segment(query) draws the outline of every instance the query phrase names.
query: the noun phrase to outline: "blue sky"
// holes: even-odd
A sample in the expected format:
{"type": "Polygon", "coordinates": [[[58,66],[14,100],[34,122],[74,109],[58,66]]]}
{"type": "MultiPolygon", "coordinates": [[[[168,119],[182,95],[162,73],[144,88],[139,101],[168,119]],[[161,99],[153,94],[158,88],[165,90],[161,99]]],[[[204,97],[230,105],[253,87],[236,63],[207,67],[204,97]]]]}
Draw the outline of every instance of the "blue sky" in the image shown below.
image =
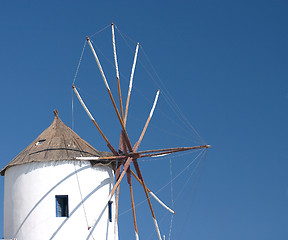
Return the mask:
{"type": "MultiPolygon", "coordinates": [[[[3,167],[40,134],[53,120],[52,110],[57,108],[61,118],[68,126],[72,127],[71,106],[71,86],[86,35],[91,35],[114,21],[120,30],[136,42],[140,43],[160,78],[149,78],[143,68],[136,66],[135,83],[127,128],[131,139],[135,142],[150,111],[151,103],[158,88],[154,81],[161,81],[188,120],[207,143],[212,145],[199,172],[190,179],[194,167],[189,168],[173,185],[173,197],[180,196],[175,204],[176,214],[173,220],[172,239],[226,240],[235,239],[288,239],[288,150],[287,146],[288,98],[288,32],[288,1],[206,1],[126,1],[122,3],[110,1],[103,2],[87,1],[0,1],[0,20],[1,38],[0,43],[1,111],[1,167],[3,167]]],[[[117,146],[120,128],[110,104],[104,85],[90,51],[86,48],[76,84],[89,106],[113,145],[117,146]]],[[[202,144],[202,140],[183,126],[180,119],[170,109],[165,97],[166,92],[162,85],[159,103],[141,146],[141,150],[166,146],[176,146],[202,144]]],[[[170,158],[140,162],[148,187],[156,191],[170,181],[170,158]]],[[[74,97],[74,128],[77,133],[100,151],[108,149],[74,97]]],[[[110,29],[107,29],[91,39],[103,52],[102,61],[114,94],[116,95],[113,69],[103,56],[112,59],[110,29]]],[[[125,92],[134,55],[116,30],[116,40],[119,47],[119,63],[125,92]]],[[[120,216],[120,239],[129,239],[133,237],[132,213],[127,211],[130,207],[127,189],[123,188],[120,216]],[[125,231],[125,225],[129,225],[129,230],[125,231]]],[[[156,239],[152,220],[146,208],[146,203],[137,207],[140,239],[156,239]]],[[[192,154],[175,157],[171,161],[174,177],[197,156],[192,154]]],[[[162,233],[168,240],[170,217],[154,202],[162,233]]],[[[170,186],[159,193],[160,197],[171,204],[171,193],[170,186]]],[[[145,198],[139,186],[135,181],[136,203],[141,202],[145,198]]],[[[0,200],[3,206],[3,176],[1,180],[0,200]]],[[[3,234],[3,222],[1,218],[0,223],[0,238],[3,234]]],[[[129,40],[130,47],[136,47],[129,40]]],[[[139,58],[145,60],[143,53],[139,58]]]]}

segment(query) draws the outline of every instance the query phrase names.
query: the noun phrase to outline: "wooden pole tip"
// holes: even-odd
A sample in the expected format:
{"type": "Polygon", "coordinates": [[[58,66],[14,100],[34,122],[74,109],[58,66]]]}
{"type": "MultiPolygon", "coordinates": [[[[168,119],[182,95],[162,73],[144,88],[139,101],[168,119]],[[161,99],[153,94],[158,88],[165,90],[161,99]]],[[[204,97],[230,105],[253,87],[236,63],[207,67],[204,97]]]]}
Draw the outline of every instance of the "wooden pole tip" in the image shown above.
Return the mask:
{"type": "Polygon", "coordinates": [[[56,108],[53,112],[56,118],[57,117],[58,119],[58,115],[59,113],[57,109],[56,108]]]}

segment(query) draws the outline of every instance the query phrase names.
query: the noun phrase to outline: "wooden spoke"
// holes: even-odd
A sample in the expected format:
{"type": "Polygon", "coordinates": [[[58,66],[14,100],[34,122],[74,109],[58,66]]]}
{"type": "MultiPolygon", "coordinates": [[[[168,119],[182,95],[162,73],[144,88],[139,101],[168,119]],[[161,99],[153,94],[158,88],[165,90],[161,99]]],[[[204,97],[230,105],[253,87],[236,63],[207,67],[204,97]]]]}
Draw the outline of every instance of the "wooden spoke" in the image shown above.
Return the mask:
{"type": "Polygon", "coordinates": [[[132,90],[133,80],[135,69],[136,63],[139,47],[139,43],[137,43],[136,50],[135,52],[133,64],[130,78],[129,88],[127,97],[125,111],[124,124],[126,125],[127,120],[128,112],[129,105],[131,92],[132,90]]]}
{"type": "Polygon", "coordinates": [[[159,240],[162,240],[160,230],[158,226],[158,225],[154,211],[152,205],[151,201],[148,194],[147,188],[146,186],[140,170],[139,166],[137,162],[137,159],[133,159],[133,163],[136,170],[138,176],[142,183],[143,188],[148,202],[153,219],[154,223],[157,233],[159,240]]]}
{"type": "Polygon", "coordinates": [[[208,145],[201,145],[201,146],[185,147],[170,148],[158,149],[148,150],[136,152],[139,154],[152,153],[161,152],[161,154],[167,152],[174,151],[172,152],[177,152],[190,150],[206,148],[210,148],[212,146],[208,145]]]}
{"type": "Polygon", "coordinates": [[[116,203],[115,218],[114,227],[114,235],[117,240],[117,236],[118,230],[117,232],[118,219],[119,203],[119,202],[120,186],[120,184],[117,188],[116,203]]]}
{"type": "Polygon", "coordinates": [[[119,141],[119,149],[118,147],[119,151],[119,155],[120,154],[126,153],[124,154],[128,155],[127,152],[127,148],[125,143],[123,129],[120,134],[119,141]]]}
{"type": "Polygon", "coordinates": [[[119,200],[120,188],[120,184],[117,188],[116,203],[115,219],[116,224],[118,222],[118,218],[119,204],[119,200]]]}
{"type": "MultiPolygon", "coordinates": [[[[203,146],[190,147],[182,148],[174,148],[176,149],[171,148],[170,150],[168,149],[162,152],[153,153],[149,154],[142,154],[140,153],[142,152],[138,152],[138,154],[141,154],[138,158],[151,157],[163,156],[174,153],[179,152],[191,150],[200,149],[208,148],[211,146],[209,145],[205,145],[203,146]]],[[[143,152],[147,152],[148,151],[143,151],[143,152]]],[[[149,151],[151,150],[147,150],[149,151]]],[[[153,151],[152,149],[151,151],[153,151]]]]}
{"type": "MultiPolygon", "coordinates": [[[[116,207],[115,218],[116,224],[118,221],[118,212],[119,200],[120,186],[120,184],[117,188],[116,203],[116,207]]],[[[121,172],[121,170],[122,162],[120,161],[117,162],[116,177],[116,182],[120,176],[121,172]]]]}
{"type": "Polygon", "coordinates": [[[170,154],[178,152],[193,150],[198,149],[202,149],[212,147],[209,145],[201,145],[203,146],[184,147],[173,148],[159,149],[142,151],[136,152],[128,153],[124,155],[119,156],[99,157],[78,157],[75,159],[80,160],[96,160],[100,161],[104,160],[119,160],[123,161],[129,157],[140,158],[149,157],[153,157],[170,154]]]}
{"type": "Polygon", "coordinates": [[[131,176],[131,172],[130,167],[129,165],[127,172],[127,180],[129,185],[130,193],[131,202],[132,206],[133,218],[134,225],[135,235],[136,240],[140,239],[139,238],[137,225],[136,216],[135,206],[133,194],[132,181],[131,176]]]}
{"type": "Polygon", "coordinates": [[[121,79],[117,78],[117,83],[118,91],[120,106],[121,115],[122,121],[124,118],[123,106],[121,93],[120,80],[121,79]]]}
{"type": "Polygon", "coordinates": [[[117,163],[116,176],[116,181],[119,179],[121,172],[122,161],[118,161],[117,163]]]}
{"type": "MultiPolygon", "coordinates": [[[[165,208],[172,213],[175,214],[175,211],[174,211],[162,202],[148,187],[146,187],[147,190],[153,198],[165,208]]],[[[142,182],[135,173],[131,170],[132,175],[134,176],[139,183],[143,186],[142,182]]]]}
{"type": "Polygon", "coordinates": [[[121,116],[122,120],[124,119],[123,106],[121,94],[120,79],[118,65],[116,49],[115,39],[115,35],[114,26],[113,22],[111,23],[112,35],[112,41],[114,57],[115,66],[117,82],[118,90],[119,99],[120,107],[121,116]]]}
{"type": "MultiPolygon", "coordinates": [[[[119,154],[123,153],[127,153],[127,149],[125,143],[123,135],[123,129],[120,134],[119,143],[119,154]]],[[[115,225],[117,224],[118,220],[119,201],[120,189],[120,183],[117,188],[116,199],[116,204],[115,221],[115,225]]],[[[117,161],[116,178],[116,182],[119,178],[121,173],[121,169],[124,159],[120,159],[117,161]]],[[[115,228],[116,230],[116,227],[115,228]]]]}
{"type": "Polygon", "coordinates": [[[116,151],[110,143],[109,141],[102,131],[99,126],[96,122],[92,115],[86,106],[79,93],[74,85],[72,85],[72,87],[76,95],[82,106],[91,120],[98,130],[103,138],[106,142],[108,147],[113,153],[114,155],[118,155],[117,151],[116,151]]]}
{"type": "MultiPolygon", "coordinates": [[[[123,139],[123,130],[122,130],[120,135],[119,142],[119,153],[127,153],[127,151],[125,143],[123,139]]],[[[120,189],[120,183],[117,188],[116,199],[116,204],[115,221],[115,225],[117,224],[118,220],[119,201],[120,189]]],[[[117,161],[116,178],[116,182],[119,178],[121,173],[121,167],[124,160],[125,159],[120,159],[117,161]]],[[[116,227],[115,228],[116,230],[116,227]]]]}
{"type": "Polygon", "coordinates": [[[128,168],[132,161],[132,159],[130,156],[125,163],[123,169],[123,170],[119,178],[115,184],[109,195],[109,200],[110,200],[119,184],[120,184],[128,168]]]}
{"type": "Polygon", "coordinates": [[[140,145],[141,142],[147,129],[149,123],[153,115],[156,105],[157,101],[159,96],[160,90],[158,90],[156,96],[151,110],[148,118],[143,129],[138,141],[138,145],[140,145]]]}

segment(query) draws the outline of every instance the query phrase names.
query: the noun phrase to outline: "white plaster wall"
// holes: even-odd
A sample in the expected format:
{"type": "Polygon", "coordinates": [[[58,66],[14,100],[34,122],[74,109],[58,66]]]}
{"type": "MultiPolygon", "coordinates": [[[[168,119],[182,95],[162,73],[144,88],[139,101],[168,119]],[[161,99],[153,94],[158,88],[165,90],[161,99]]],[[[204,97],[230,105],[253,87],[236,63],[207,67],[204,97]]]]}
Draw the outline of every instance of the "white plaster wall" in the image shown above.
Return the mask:
{"type": "Polygon", "coordinates": [[[114,224],[115,202],[114,196],[112,199],[112,216],[113,222],[109,222],[108,215],[107,198],[109,193],[114,185],[114,177],[113,170],[107,166],[94,166],[93,168],[89,162],[71,161],[63,161],[59,162],[31,163],[12,167],[7,169],[5,173],[4,196],[4,238],[17,238],[17,240],[44,240],[48,239],[59,240],[83,240],[87,239],[107,240],[114,240],[114,224]],[[69,217],[56,217],[56,206],[55,195],[68,195],[69,207],[69,217]],[[88,226],[91,227],[88,231],[88,226]]]}

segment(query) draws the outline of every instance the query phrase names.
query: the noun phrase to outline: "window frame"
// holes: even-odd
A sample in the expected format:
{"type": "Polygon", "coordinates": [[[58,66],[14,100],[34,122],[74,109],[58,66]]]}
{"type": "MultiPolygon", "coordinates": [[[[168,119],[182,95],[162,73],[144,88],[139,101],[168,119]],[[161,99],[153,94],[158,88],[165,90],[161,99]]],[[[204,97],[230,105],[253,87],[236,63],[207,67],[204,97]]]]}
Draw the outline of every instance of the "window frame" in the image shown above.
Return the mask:
{"type": "Polygon", "coordinates": [[[68,218],[69,216],[69,200],[68,195],[55,195],[56,212],[56,217],[64,217],[68,218]]]}

